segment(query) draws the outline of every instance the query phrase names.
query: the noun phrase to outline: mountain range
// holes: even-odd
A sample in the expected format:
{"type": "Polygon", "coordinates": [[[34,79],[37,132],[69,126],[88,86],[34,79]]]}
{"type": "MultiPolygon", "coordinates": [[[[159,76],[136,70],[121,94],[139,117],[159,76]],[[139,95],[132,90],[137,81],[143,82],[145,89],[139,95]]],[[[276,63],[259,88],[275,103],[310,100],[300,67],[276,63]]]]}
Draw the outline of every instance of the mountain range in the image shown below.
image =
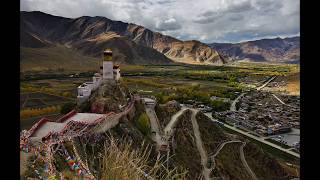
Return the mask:
{"type": "Polygon", "coordinates": [[[99,58],[102,51],[106,48],[112,48],[114,53],[114,60],[123,64],[167,64],[175,62],[197,63],[220,64],[225,63],[218,53],[207,45],[198,41],[182,41],[169,36],[166,36],[138,25],[117,21],[113,21],[104,17],[91,17],[85,16],[73,19],[55,16],[36,11],[32,12],[26,12],[22,11],[20,14],[20,45],[23,52],[27,48],[46,48],[58,46],[72,49],[84,55],[99,58]]]}
{"type": "Polygon", "coordinates": [[[98,65],[101,53],[106,48],[112,48],[114,55],[114,60],[121,64],[168,64],[177,63],[221,65],[233,60],[244,59],[249,59],[254,61],[289,62],[299,61],[300,57],[299,49],[300,51],[299,37],[295,38],[262,40],[235,44],[217,43],[206,44],[196,40],[184,41],[152,31],[142,26],[134,24],[111,20],[107,18],[98,16],[94,17],[84,16],[77,18],[68,18],[56,16],[37,11],[28,12],[20,11],[20,43],[21,55],[20,62],[23,69],[28,69],[34,67],[38,69],[47,68],[61,68],[62,64],[58,61],[63,61],[66,67],[69,61],[74,63],[70,66],[75,67],[80,66],[87,67],[90,62],[98,61],[92,64],[98,65]]]}
{"type": "Polygon", "coordinates": [[[292,37],[290,38],[286,38],[264,39],[239,43],[231,44],[233,43],[215,43],[207,44],[211,47],[217,50],[220,54],[228,57],[233,60],[244,60],[260,62],[265,62],[288,63],[300,63],[300,37],[292,37]]]}

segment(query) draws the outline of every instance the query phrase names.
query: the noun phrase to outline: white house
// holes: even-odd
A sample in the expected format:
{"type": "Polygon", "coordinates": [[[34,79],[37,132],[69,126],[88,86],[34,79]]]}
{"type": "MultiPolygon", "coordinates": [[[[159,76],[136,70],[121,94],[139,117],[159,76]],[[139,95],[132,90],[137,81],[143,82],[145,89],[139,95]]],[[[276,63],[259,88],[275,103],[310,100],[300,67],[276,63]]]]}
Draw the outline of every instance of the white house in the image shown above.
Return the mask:
{"type": "Polygon", "coordinates": [[[120,73],[120,69],[119,65],[114,65],[113,68],[113,79],[117,81],[119,81],[121,76],[120,73]]]}

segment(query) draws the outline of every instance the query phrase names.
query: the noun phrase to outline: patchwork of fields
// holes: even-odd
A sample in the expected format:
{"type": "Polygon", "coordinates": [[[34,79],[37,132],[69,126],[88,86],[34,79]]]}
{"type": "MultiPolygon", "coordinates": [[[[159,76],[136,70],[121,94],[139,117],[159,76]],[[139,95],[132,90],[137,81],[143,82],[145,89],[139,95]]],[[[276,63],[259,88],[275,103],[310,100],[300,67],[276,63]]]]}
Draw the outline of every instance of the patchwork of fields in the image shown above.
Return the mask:
{"type": "MultiPolygon", "coordinates": [[[[184,102],[189,99],[197,100],[207,103],[212,103],[209,97],[214,96],[233,99],[241,92],[252,88],[264,81],[272,76],[277,76],[282,79],[286,79],[294,74],[299,74],[299,65],[277,65],[257,63],[237,63],[232,65],[222,66],[186,65],[121,65],[122,84],[129,87],[133,91],[142,94],[155,95],[161,103],[174,99],[184,102]]],[[[80,77],[69,77],[73,72],[69,72],[65,71],[61,72],[47,72],[43,71],[39,72],[24,72],[23,77],[33,77],[28,80],[22,77],[24,80],[21,84],[20,106],[21,110],[43,108],[54,106],[61,106],[66,103],[76,101],[77,87],[84,82],[91,81],[92,72],[83,72],[84,76],[80,77]]],[[[215,106],[220,103],[219,107],[228,107],[228,104],[221,104],[221,102],[214,102],[215,106]]],[[[32,120],[28,118],[30,122],[35,122],[34,116],[32,120]]],[[[23,119],[24,123],[28,120],[23,119]]]]}
{"type": "Polygon", "coordinates": [[[24,93],[20,94],[20,107],[21,109],[30,108],[43,108],[48,106],[61,105],[67,102],[74,101],[74,99],[60,96],[54,95],[38,92],[31,92],[29,93],[24,93]]]}

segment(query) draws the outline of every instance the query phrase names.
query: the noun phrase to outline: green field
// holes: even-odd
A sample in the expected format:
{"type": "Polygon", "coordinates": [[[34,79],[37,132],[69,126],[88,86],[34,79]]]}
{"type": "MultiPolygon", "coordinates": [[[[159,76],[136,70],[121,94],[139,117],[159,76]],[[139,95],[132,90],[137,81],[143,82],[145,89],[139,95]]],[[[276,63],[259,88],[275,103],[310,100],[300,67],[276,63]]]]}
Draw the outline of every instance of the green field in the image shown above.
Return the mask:
{"type": "Polygon", "coordinates": [[[121,66],[121,72],[124,77],[122,82],[125,84],[131,89],[141,93],[145,92],[154,95],[156,95],[160,93],[170,100],[172,96],[177,98],[177,94],[191,98],[204,101],[209,97],[214,95],[215,96],[233,99],[237,96],[235,92],[241,92],[241,91],[253,88],[252,85],[260,85],[269,78],[273,76],[287,76],[299,71],[299,65],[273,65],[254,63],[238,63],[237,66],[215,66],[193,65],[153,65],[121,66]],[[188,90],[192,91],[192,95],[188,94],[183,90],[188,90]],[[181,92],[185,93],[181,95],[181,92]]]}
{"type": "MultiPolygon", "coordinates": [[[[156,96],[159,103],[164,103],[170,100],[176,100],[183,104],[188,100],[194,100],[202,102],[213,107],[214,111],[221,111],[230,109],[230,103],[223,103],[219,101],[211,101],[210,96],[216,96],[226,98],[235,99],[241,91],[245,91],[260,85],[272,76],[286,77],[299,73],[299,65],[272,65],[252,63],[238,63],[236,67],[231,65],[224,66],[179,65],[121,65],[121,72],[122,77],[121,82],[123,86],[127,86],[130,90],[136,93],[156,96]]],[[[32,70],[21,73],[21,87],[20,104],[21,110],[28,108],[42,108],[54,105],[62,105],[68,102],[75,102],[77,93],[77,87],[84,82],[91,81],[91,78],[95,71],[91,70],[79,72],[80,77],[75,78],[71,78],[70,75],[78,71],[68,70],[50,70],[36,71],[32,70]]],[[[299,166],[299,160],[293,156],[255,140],[249,138],[250,142],[257,144],[264,151],[283,163],[288,162],[299,166]]],[[[28,129],[43,117],[47,117],[53,120],[63,115],[55,111],[54,113],[45,114],[29,118],[21,119],[20,124],[21,129],[28,129]]],[[[229,133],[236,134],[247,139],[240,134],[222,126],[223,130],[229,133]]]]}
{"type": "MultiPolygon", "coordinates": [[[[273,75],[285,77],[299,72],[299,65],[274,65],[258,63],[237,63],[236,66],[232,65],[218,66],[192,65],[121,65],[121,72],[122,78],[121,83],[125,86],[129,87],[131,91],[141,94],[153,95],[157,97],[159,103],[164,103],[170,100],[177,100],[182,103],[184,103],[189,100],[196,100],[212,106],[216,111],[229,109],[230,104],[217,101],[211,101],[210,96],[216,96],[226,98],[235,99],[240,92],[246,90],[253,88],[255,85],[259,85],[273,75]]],[[[96,63],[88,70],[76,71],[68,69],[45,69],[40,71],[36,70],[25,71],[21,73],[21,98],[20,105],[21,109],[28,108],[39,108],[54,105],[61,105],[70,101],[75,101],[77,93],[77,87],[84,82],[90,81],[93,74],[99,70],[90,70],[96,68],[96,63]],[[69,76],[77,72],[80,76],[76,78],[69,76]]]]}
{"type": "Polygon", "coordinates": [[[24,93],[20,94],[20,107],[21,109],[30,108],[41,108],[49,106],[57,105],[61,105],[67,102],[72,102],[76,100],[74,98],[70,98],[54,95],[45,93],[37,92],[31,92],[29,93],[24,93]]]}
{"type": "Polygon", "coordinates": [[[20,127],[24,129],[28,129],[29,128],[43,117],[48,117],[53,120],[54,120],[61,116],[59,109],[65,104],[71,102],[75,102],[77,94],[77,88],[81,83],[91,80],[88,78],[80,78],[58,79],[52,79],[43,79],[27,81],[22,81],[20,87],[20,127]]]}

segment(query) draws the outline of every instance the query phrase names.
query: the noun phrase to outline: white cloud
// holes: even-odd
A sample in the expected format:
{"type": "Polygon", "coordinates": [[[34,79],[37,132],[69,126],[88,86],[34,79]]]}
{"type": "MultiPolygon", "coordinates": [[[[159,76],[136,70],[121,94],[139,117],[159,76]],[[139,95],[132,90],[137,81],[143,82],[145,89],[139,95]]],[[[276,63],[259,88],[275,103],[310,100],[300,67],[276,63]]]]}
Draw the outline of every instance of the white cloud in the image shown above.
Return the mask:
{"type": "Polygon", "coordinates": [[[83,16],[104,16],[111,19],[134,23],[144,26],[152,30],[157,31],[185,40],[195,39],[207,42],[231,42],[275,36],[288,36],[300,33],[300,17],[299,0],[49,0],[21,0],[21,10],[32,11],[42,11],[50,14],[73,18],[83,16]]]}
{"type": "Polygon", "coordinates": [[[170,31],[177,30],[183,27],[182,26],[182,25],[173,18],[168,18],[170,19],[167,19],[163,21],[158,21],[156,24],[156,30],[161,31],[170,31]]]}

